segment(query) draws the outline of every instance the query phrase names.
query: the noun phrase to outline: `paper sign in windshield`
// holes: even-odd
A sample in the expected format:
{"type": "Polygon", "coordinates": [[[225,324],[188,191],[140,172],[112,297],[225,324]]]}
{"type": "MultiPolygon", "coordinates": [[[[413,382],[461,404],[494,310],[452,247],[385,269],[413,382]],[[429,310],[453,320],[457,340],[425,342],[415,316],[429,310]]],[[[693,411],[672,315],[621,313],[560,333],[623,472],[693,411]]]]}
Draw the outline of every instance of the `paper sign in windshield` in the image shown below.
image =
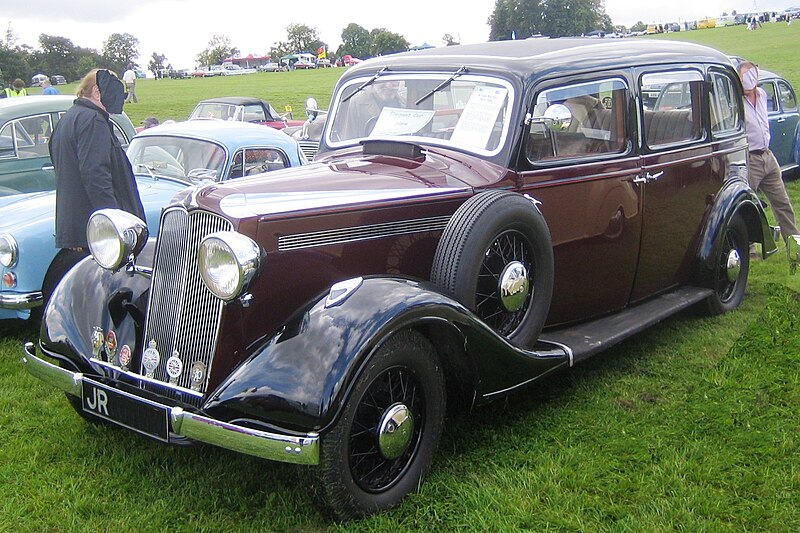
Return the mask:
{"type": "Polygon", "coordinates": [[[370,135],[371,136],[395,136],[412,134],[418,131],[431,121],[434,115],[434,110],[411,110],[399,108],[388,107],[384,107],[370,135]]]}
{"type": "Polygon", "coordinates": [[[486,149],[489,140],[493,132],[498,115],[506,100],[508,89],[501,87],[476,86],[475,87],[450,139],[453,143],[470,146],[481,149],[486,149]]]}

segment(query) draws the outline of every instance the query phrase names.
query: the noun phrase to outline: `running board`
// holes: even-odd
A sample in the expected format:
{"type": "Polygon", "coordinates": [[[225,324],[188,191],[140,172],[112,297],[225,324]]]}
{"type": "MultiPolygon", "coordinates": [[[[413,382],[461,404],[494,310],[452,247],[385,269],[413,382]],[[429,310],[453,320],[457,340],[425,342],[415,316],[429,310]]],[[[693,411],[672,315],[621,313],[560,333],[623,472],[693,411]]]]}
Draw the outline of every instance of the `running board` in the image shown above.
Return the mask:
{"type": "Polygon", "coordinates": [[[703,300],[713,294],[712,289],[684,286],[611,315],[588,322],[550,331],[543,331],[538,340],[565,346],[572,352],[571,365],[610,347],[670,316],[703,300]]]}

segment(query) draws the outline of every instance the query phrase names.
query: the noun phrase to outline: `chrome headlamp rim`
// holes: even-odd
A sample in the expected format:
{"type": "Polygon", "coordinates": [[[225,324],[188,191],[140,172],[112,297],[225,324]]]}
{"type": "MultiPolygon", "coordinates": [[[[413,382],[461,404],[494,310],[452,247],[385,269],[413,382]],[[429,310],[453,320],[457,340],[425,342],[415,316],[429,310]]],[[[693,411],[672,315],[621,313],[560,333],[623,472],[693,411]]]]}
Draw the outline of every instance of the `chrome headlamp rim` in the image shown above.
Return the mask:
{"type": "Polygon", "coordinates": [[[132,255],[136,256],[143,249],[149,235],[146,223],[134,215],[120,209],[101,209],[92,213],[87,224],[87,242],[93,258],[103,269],[115,270],[124,265],[132,255]]]}
{"type": "Polygon", "coordinates": [[[203,238],[198,247],[197,256],[197,264],[201,279],[207,288],[218,298],[227,302],[238,298],[260,270],[262,254],[261,249],[257,243],[245,235],[232,231],[218,231],[210,234],[203,238]]]}
{"type": "Polygon", "coordinates": [[[10,233],[2,233],[0,236],[0,263],[3,267],[12,268],[16,266],[19,258],[19,248],[16,240],[10,233]]]}

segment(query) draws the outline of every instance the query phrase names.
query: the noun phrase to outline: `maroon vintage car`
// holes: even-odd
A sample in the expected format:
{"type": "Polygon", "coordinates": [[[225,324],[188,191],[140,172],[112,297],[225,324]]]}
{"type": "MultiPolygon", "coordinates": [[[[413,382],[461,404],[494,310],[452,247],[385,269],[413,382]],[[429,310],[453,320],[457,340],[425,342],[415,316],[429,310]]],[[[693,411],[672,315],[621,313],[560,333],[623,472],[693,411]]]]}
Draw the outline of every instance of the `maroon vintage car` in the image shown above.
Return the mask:
{"type": "Polygon", "coordinates": [[[682,309],[694,306],[711,315],[735,309],[744,297],[751,242],[759,243],[765,257],[776,248],[757,196],[748,186],[741,86],[726,56],[708,48],[676,42],[566,39],[539,39],[447,47],[377,58],[348,69],[335,88],[316,161],[308,166],[188,190],[163,211],[157,243],[147,242],[143,222],[117,211],[97,211],[87,228],[93,256],[70,271],[46,310],[39,346],[26,345],[24,361],[31,373],[67,392],[78,412],[89,419],[109,421],[166,442],[200,441],[279,461],[317,465],[320,495],[337,516],[346,518],[391,508],[417,487],[432,465],[448,403],[462,410],[516,391],[557,370],[567,368],[682,309]],[[664,91],[645,106],[641,94],[664,91]],[[683,105],[667,105],[678,94],[683,105]]]}

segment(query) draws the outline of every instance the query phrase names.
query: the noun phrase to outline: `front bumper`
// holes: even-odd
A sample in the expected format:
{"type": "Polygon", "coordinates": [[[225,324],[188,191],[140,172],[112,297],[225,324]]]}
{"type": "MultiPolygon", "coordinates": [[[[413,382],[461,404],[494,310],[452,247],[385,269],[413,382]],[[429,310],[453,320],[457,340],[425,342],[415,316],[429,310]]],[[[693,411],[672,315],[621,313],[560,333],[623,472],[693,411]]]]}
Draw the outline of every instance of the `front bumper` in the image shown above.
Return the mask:
{"type": "Polygon", "coordinates": [[[4,292],[0,293],[0,308],[7,309],[21,310],[22,309],[30,309],[41,306],[43,303],[43,296],[41,291],[35,291],[37,292],[25,293],[18,293],[4,292]]]}
{"type": "MultiPolygon", "coordinates": [[[[171,433],[177,437],[214,445],[241,453],[276,461],[298,464],[319,464],[319,434],[311,433],[301,436],[294,436],[267,432],[240,426],[186,411],[180,407],[171,407],[163,405],[168,410],[171,433]]],[[[84,374],[63,369],[37,356],[34,344],[29,342],[24,344],[22,361],[29,373],[48,384],[76,397],[81,398],[84,378],[84,374]]]]}

